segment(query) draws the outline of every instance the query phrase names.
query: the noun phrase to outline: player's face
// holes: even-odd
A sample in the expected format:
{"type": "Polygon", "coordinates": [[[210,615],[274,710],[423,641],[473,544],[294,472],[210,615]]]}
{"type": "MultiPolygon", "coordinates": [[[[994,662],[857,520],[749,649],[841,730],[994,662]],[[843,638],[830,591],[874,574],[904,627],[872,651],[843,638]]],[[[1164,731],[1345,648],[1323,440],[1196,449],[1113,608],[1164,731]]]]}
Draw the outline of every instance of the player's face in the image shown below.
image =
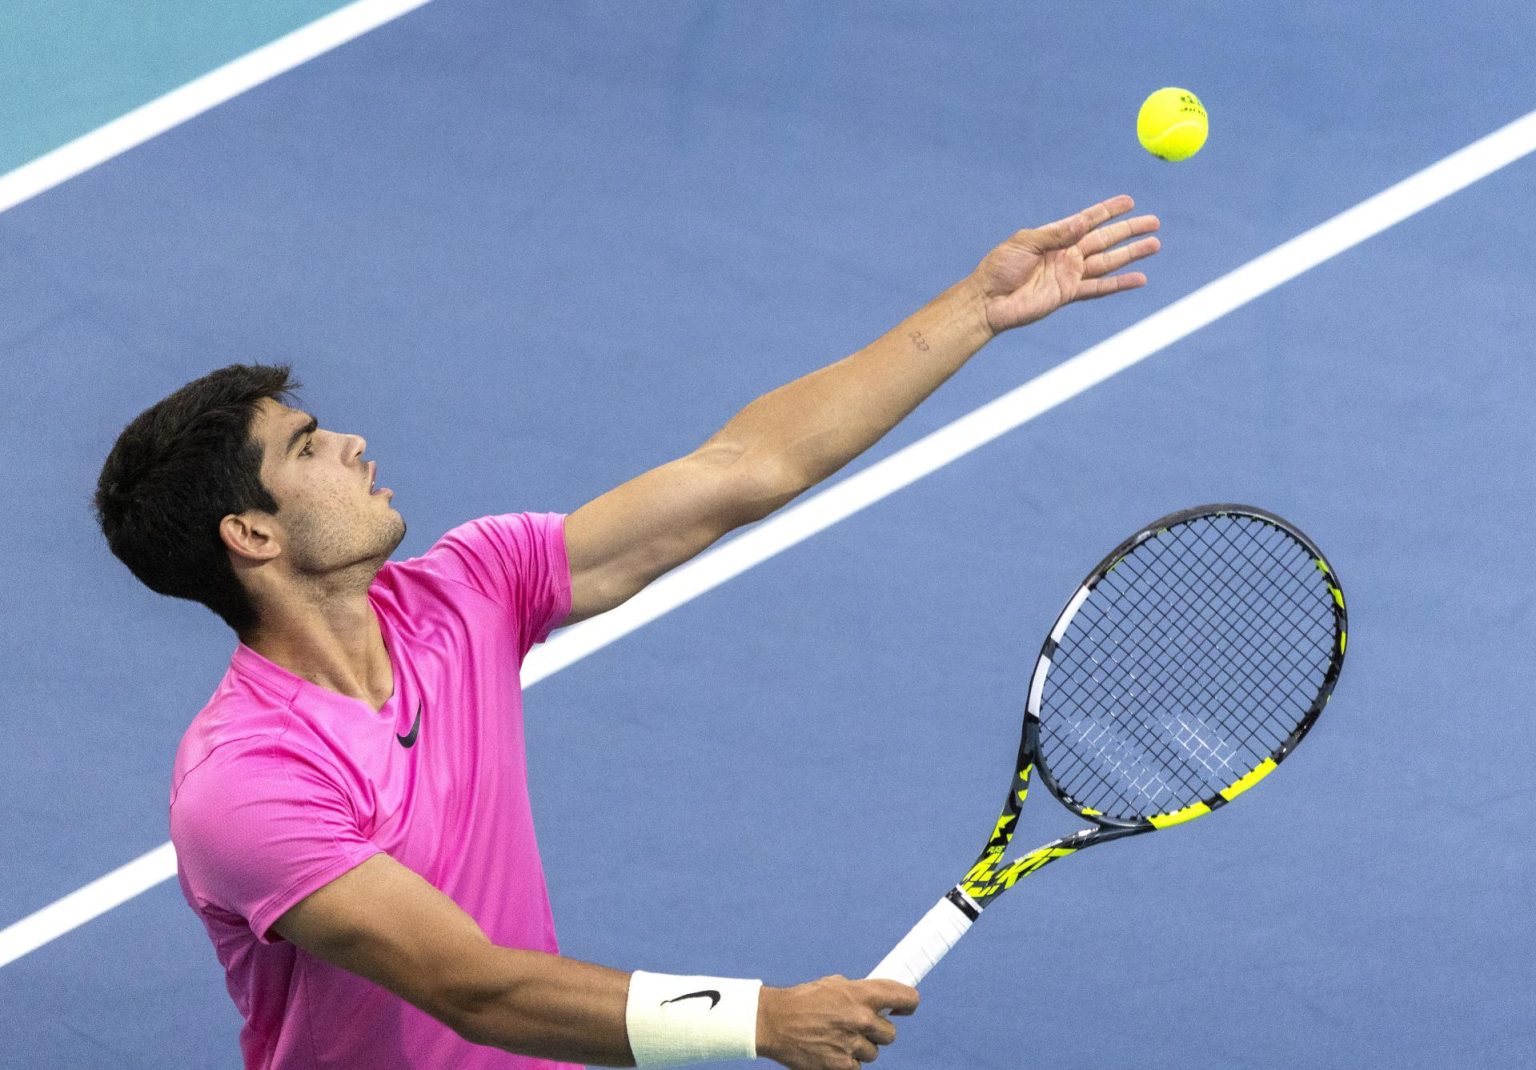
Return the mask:
{"type": "Polygon", "coordinates": [[[318,575],[364,564],[381,565],[399,544],[406,530],[402,516],[392,507],[393,492],[377,484],[375,463],[365,458],[366,441],[359,436],[338,433],[319,428],[313,416],[265,399],[252,427],[252,436],[263,444],[262,481],[280,505],[277,520],[282,539],[283,556],[296,573],[318,575]]]}

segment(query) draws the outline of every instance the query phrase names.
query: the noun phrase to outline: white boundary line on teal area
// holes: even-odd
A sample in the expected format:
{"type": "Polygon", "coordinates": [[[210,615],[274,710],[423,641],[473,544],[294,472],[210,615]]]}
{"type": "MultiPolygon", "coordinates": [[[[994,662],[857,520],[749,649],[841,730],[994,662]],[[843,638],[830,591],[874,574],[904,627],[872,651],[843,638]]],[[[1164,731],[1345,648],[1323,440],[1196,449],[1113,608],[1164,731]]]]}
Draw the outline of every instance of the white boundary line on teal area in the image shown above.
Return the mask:
{"type": "MultiPolygon", "coordinates": [[[[743,572],[1031,420],[1305,272],[1536,150],[1536,115],[1534,111],[1206,285],[978,409],[754,527],[660,579],[623,606],[564,631],[531,655],[523,667],[525,687],[539,682],[743,572]]],[[[175,875],[175,856],[168,843],[0,931],[0,968],[175,875]]]]}
{"type": "Polygon", "coordinates": [[[95,167],[267,81],[426,4],[430,0],[357,0],[179,87],[1,176],[0,181],[0,214],[95,167]]]}

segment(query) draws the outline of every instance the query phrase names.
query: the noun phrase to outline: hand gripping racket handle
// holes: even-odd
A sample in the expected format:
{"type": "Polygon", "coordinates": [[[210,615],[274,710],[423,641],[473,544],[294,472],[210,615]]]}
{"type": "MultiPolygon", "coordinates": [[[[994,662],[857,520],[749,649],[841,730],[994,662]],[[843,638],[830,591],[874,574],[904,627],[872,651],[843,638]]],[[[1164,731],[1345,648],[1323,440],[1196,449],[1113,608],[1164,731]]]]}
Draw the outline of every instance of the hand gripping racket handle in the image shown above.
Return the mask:
{"type": "Polygon", "coordinates": [[[957,888],[952,890],[933,907],[871,972],[867,977],[895,980],[915,987],[958,941],[972,925],[977,914],[974,905],[957,888]]]}

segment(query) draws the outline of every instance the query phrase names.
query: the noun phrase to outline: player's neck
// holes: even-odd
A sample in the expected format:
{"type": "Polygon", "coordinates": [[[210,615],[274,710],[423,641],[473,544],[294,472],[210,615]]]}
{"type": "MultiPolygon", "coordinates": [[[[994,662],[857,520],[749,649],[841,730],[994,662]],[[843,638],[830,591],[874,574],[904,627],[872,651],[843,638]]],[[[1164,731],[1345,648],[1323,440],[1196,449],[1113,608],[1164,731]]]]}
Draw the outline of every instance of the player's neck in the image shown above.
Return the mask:
{"type": "Polygon", "coordinates": [[[376,711],[384,705],[394,692],[393,670],[377,618],[364,591],[317,601],[300,598],[279,599],[261,607],[262,626],[242,638],[245,644],[272,662],[318,686],[360,700],[376,711]]]}

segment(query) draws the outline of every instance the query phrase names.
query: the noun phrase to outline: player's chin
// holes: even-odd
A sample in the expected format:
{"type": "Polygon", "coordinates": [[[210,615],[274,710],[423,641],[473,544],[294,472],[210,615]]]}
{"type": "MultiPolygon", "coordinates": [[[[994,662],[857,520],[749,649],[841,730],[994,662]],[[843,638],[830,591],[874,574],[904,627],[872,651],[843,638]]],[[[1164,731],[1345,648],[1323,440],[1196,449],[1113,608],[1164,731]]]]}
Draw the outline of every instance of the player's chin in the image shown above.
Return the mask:
{"type": "Polygon", "coordinates": [[[372,532],[365,555],[367,559],[380,561],[387,560],[403,541],[407,528],[406,522],[401,514],[390,506],[384,517],[375,517],[370,526],[372,532]]]}
{"type": "Polygon", "coordinates": [[[388,553],[392,553],[404,539],[407,529],[407,525],[403,516],[391,506],[390,511],[392,523],[387,538],[389,545],[388,553]]]}

